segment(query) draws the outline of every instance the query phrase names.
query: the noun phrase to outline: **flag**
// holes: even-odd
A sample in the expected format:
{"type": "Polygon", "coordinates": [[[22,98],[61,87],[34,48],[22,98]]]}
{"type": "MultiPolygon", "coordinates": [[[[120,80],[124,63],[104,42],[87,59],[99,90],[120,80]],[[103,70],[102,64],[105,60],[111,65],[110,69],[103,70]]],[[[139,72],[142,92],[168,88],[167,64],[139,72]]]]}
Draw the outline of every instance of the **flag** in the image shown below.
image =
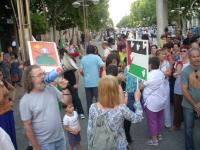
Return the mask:
{"type": "Polygon", "coordinates": [[[132,52],[139,54],[146,55],[147,53],[148,42],[144,41],[132,41],[131,45],[132,43],[131,48],[132,46],[132,52]]]}
{"type": "Polygon", "coordinates": [[[60,46],[59,44],[61,50],[62,49],[64,48],[64,44],[62,39],[62,35],[61,31],[59,31],[59,35],[60,37],[59,42],[60,46]]]}

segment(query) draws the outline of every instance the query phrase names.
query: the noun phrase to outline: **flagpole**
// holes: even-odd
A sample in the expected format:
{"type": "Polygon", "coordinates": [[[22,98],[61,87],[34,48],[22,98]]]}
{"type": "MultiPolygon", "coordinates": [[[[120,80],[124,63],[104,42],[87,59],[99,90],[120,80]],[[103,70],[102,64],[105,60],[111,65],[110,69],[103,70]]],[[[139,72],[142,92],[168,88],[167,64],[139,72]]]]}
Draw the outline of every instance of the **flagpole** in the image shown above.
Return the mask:
{"type": "Polygon", "coordinates": [[[137,91],[139,88],[139,79],[137,77],[137,91]]]}

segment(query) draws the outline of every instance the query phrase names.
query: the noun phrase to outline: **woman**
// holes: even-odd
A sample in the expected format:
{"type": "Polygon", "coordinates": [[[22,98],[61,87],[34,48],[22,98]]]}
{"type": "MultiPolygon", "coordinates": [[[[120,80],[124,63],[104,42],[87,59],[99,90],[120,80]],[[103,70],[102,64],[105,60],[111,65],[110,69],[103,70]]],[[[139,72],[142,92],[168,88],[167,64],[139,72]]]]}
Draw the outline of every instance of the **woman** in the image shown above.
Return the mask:
{"type": "Polygon", "coordinates": [[[15,149],[9,136],[0,126],[0,149],[3,150],[15,150],[15,149]]]}
{"type": "Polygon", "coordinates": [[[175,61],[179,60],[180,58],[180,44],[178,43],[174,43],[173,48],[173,49],[172,53],[175,61]]]}
{"type": "MultiPolygon", "coordinates": [[[[134,98],[134,92],[136,91],[137,87],[137,78],[129,73],[128,71],[130,66],[126,66],[125,70],[124,70],[125,86],[126,84],[125,91],[127,92],[128,96],[127,103],[127,107],[134,112],[135,111],[134,106],[135,99],[134,98]]],[[[130,134],[131,122],[129,120],[125,120],[124,122],[124,126],[126,137],[127,140],[129,144],[132,143],[132,139],[130,134]]]]}
{"type": "Polygon", "coordinates": [[[166,57],[166,52],[162,50],[158,50],[156,54],[159,59],[160,63],[160,70],[164,73],[165,77],[165,83],[166,103],[164,113],[164,123],[166,128],[171,128],[172,124],[171,120],[170,103],[170,92],[169,81],[169,77],[171,74],[171,66],[169,62],[166,57]]]}
{"type": "Polygon", "coordinates": [[[139,101],[140,97],[140,93],[138,90],[135,95],[136,99],[136,101],[135,106],[136,110],[134,114],[130,109],[129,110],[125,104],[120,105],[119,94],[119,87],[117,79],[114,77],[109,75],[104,77],[99,81],[98,88],[98,102],[91,105],[89,112],[88,129],[87,128],[88,142],[89,150],[93,147],[93,143],[92,139],[97,135],[95,135],[96,131],[93,130],[96,126],[96,118],[100,115],[107,112],[107,113],[104,119],[106,119],[107,124],[106,124],[112,132],[117,133],[116,138],[115,149],[118,150],[126,150],[127,148],[128,143],[127,143],[124,131],[123,126],[124,119],[130,120],[133,124],[134,123],[141,121],[143,117],[142,116],[142,109],[139,101]]]}
{"type": "Polygon", "coordinates": [[[148,56],[152,57],[156,56],[156,53],[158,49],[157,45],[152,45],[151,48],[151,54],[148,56]]]}
{"type": "Polygon", "coordinates": [[[149,68],[150,72],[149,73],[148,80],[143,83],[141,83],[140,88],[143,89],[144,89],[143,94],[143,95],[145,110],[147,118],[147,123],[149,131],[151,138],[151,140],[147,141],[146,145],[152,145],[156,146],[159,145],[158,139],[161,138],[161,131],[163,127],[163,114],[165,106],[165,103],[166,99],[164,98],[165,96],[164,81],[165,77],[161,70],[159,69],[159,65],[160,63],[158,58],[157,57],[153,57],[149,59],[149,68]]]}
{"type": "Polygon", "coordinates": [[[10,137],[12,141],[14,146],[15,146],[15,149],[17,149],[16,139],[15,126],[14,118],[13,114],[12,107],[13,104],[11,100],[9,100],[9,91],[13,91],[12,100],[15,100],[16,94],[16,90],[11,84],[6,81],[3,80],[3,74],[1,70],[0,71],[0,127],[4,129],[10,137]]]}
{"type": "MultiPolygon", "coordinates": [[[[64,73],[64,78],[69,81],[69,85],[68,87],[72,95],[72,98],[73,104],[79,115],[81,119],[85,119],[84,111],[82,105],[81,101],[78,94],[79,77],[80,75],[79,76],[79,72],[78,70],[74,68],[75,69],[66,70],[64,73]]],[[[64,49],[62,49],[58,52],[60,52],[60,57],[62,65],[64,66],[65,64],[63,63],[65,58],[64,55],[68,55],[64,49]],[[67,54],[64,54],[65,53],[67,54]]]]}
{"type": "Polygon", "coordinates": [[[180,51],[180,60],[177,61],[175,65],[175,73],[174,71],[173,76],[177,79],[175,80],[174,93],[174,114],[173,125],[172,130],[178,130],[180,128],[182,119],[182,108],[181,103],[182,105],[182,99],[183,97],[181,89],[180,84],[181,73],[183,69],[189,65],[188,52],[188,48],[190,47],[182,45],[180,51]]]}

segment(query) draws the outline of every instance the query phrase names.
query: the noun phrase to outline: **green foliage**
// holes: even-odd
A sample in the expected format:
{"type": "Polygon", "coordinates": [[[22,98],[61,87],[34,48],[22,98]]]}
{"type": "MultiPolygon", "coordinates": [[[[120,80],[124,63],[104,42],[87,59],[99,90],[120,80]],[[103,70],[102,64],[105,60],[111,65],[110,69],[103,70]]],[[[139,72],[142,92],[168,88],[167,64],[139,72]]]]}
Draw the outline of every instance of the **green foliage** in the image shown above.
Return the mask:
{"type": "Polygon", "coordinates": [[[31,16],[31,22],[33,35],[44,34],[45,34],[48,29],[48,23],[45,18],[45,17],[36,13],[33,13],[31,16]]]}
{"type": "Polygon", "coordinates": [[[112,22],[110,18],[109,19],[109,14],[108,10],[109,6],[108,4],[108,0],[100,0],[99,4],[97,5],[93,5],[91,4],[88,8],[88,16],[89,28],[92,30],[100,30],[102,28],[106,28],[109,24],[109,26],[112,25],[112,22]]]}
{"type": "Polygon", "coordinates": [[[138,0],[134,2],[133,2],[131,6],[130,20],[130,24],[135,27],[140,26],[149,26],[153,24],[156,24],[156,0],[138,0]]]}
{"type": "MultiPolygon", "coordinates": [[[[137,0],[133,2],[131,6],[131,10],[129,15],[122,18],[120,22],[119,22],[117,26],[120,27],[132,27],[145,26],[149,26],[155,24],[156,24],[156,0],[137,0]]],[[[183,21],[179,18],[181,18],[184,20],[190,20],[192,17],[192,12],[190,7],[193,1],[195,0],[168,0],[168,14],[169,24],[170,24],[174,21],[181,23],[183,21]],[[182,6],[183,9],[183,7],[185,8],[180,11],[182,12],[179,11],[182,6]],[[172,12],[171,10],[176,10],[172,12]]],[[[198,9],[193,8],[193,12],[194,10],[199,16],[199,12],[198,9]]],[[[200,0],[197,0],[198,8],[200,5],[200,0]]]]}
{"type": "Polygon", "coordinates": [[[121,21],[116,25],[119,27],[132,27],[145,26],[149,26],[155,24],[156,24],[156,0],[136,0],[138,1],[134,1],[131,5],[131,11],[130,15],[123,17],[121,21]]]}
{"type": "MultiPolygon", "coordinates": [[[[191,4],[195,1],[193,0],[179,0],[175,2],[174,0],[168,0],[168,7],[169,23],[173,23],[171,22],[174,21],[181,23],[179,19],[182,18],[184,20],[191,20],[192,18],[192,11],[194,12],[198,15],[199,15],[199,10],[195,8],[196,5],[193,5],[193,7],[191,11],[191,4]],[[181,9],[181,7],[183,8],[185,9],[181,9]],[[173,10],[175,11],[172,11],[173,10]]],[[[198,8],[200,4],[200,0],[197,0],[196,3],[197,4],[198,4],[198,8]]]]}
{"type": "MultiPolygon", "coordinates": [[[[82,6],[78,8],[73,8],[72,3],[76,0],[32,0],[31,6],[31,10],[34,12],[39,12],[44,15],[47,19],[50,26],[55,26],[58,30],[62,30],[75,27],[78,26],[82,31],[83,29],[83,10],[82,6]]],[[[108,7],[108,0],[100,0],[99,4],[98,5],[94,5],[90,2],[88,1],[89,6],[88,9],[88,26],[90,30],[99,30],[107,25],[110,20],[107,18],[109,18],[108,7]]]]}
{"type": "Polygon", "coordinates": [[[124,16],[117,25],[118,28],[125,27],[131,27],[131,16],[124,16]]]}

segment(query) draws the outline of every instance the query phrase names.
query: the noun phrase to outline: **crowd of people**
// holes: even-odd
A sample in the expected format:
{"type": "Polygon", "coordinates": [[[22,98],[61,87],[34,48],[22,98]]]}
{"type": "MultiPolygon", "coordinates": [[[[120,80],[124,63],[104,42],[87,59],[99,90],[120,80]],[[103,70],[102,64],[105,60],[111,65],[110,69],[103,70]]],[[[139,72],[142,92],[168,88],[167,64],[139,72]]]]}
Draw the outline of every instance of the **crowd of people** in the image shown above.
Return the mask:
{"type": "Polygon", "coordinates": [[[149,73],[147,81],[141,81],[129,73],[130,66],[127,63],[127,58],[126,45],[127,35],[117,36],[115,48],[112,48],[107,40],[102,42],[103,56],[99,54],[97,46],[91,44],[86,47],[86,55],[82,55],[76,46],[72,43],[65,48],[59,49],[59,55],[63,70],[63,73],[50,83],[45,82],[46,73],[37,65],[22,65],[11,47],[8,47],[7,53],[1,54],[0,87],[0,133],[5,134],[4,147],[8,142],[10,146],[7,150],[20,149],[16,142],[15,124],[12,110],[13,102],[16,98],[16,87],[21,86],[22,68],[25,94],[20,101],[19,107],[21,119],[23,123],[25,133],[30,144],[26,149],[41,150],[66,150],[68,146],[72,150],[76,147],[79,150],[81,149],[81,127],[79,118],[84,119],[88,116],[87,136],[88,140],[88,150],[126,150],[133,141],[130,132],[131,124],[141,122],[145,116],[150,138],[145,144],[152,146],[158,146],[162,139],[162,130],[165,128],[173,132],[181,128],[182,120],[184,123],[185,145],[185,150],[195,150],[195,146],[193,138],[193,131],[195,119],[200,117],[200,55],[199,40],[189,32],[187,38],[183,40],[178,36],[173,38],[166,32],[161,36],[160,43],[160,47],[157,45],[150,45],[149,60],[149,73]],[[84,82],[84,87],[86,95],[87,112],[84,111],[78,92],[79,88],[79,82],[81,75],[84,82]],[[64,110],[65,116],[61,119],[60,110],[64,110]],[[69,146],[66,145],[66,135],[68,139],[69,146]],[[80,57],[80,66],[77,61],[78,57],[80,57]]]}

